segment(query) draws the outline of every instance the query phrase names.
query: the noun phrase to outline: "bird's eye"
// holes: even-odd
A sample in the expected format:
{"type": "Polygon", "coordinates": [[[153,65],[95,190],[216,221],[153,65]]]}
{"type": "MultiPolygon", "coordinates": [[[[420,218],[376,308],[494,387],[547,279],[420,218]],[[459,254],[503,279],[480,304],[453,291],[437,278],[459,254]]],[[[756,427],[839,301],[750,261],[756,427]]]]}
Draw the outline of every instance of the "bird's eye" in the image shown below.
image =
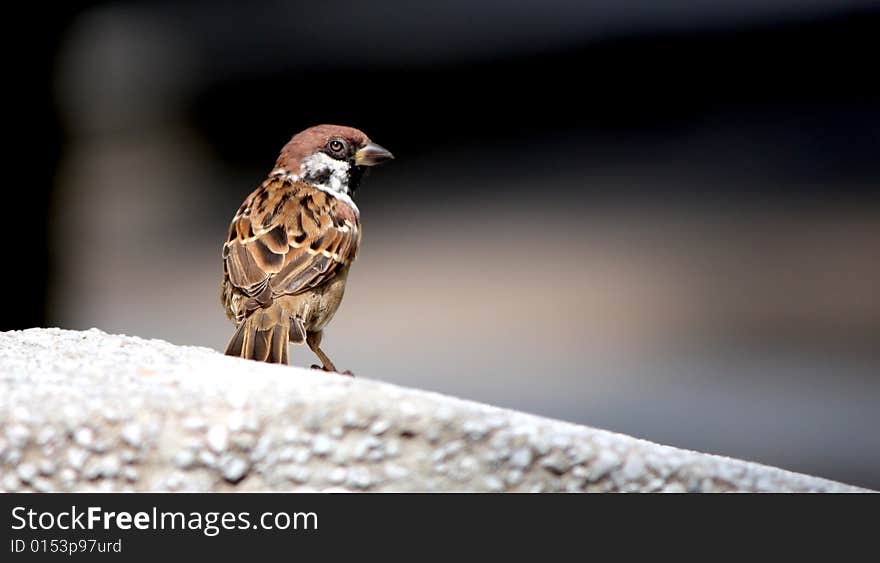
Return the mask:
{"type": "Polygon", "coordinates": [[[327,150],[330,155],[337,158],[341,158],[346,156],[348,151],[348,145],[344,140],[336,138],[338,139],[331,139],[327,144],[327,150]]]}

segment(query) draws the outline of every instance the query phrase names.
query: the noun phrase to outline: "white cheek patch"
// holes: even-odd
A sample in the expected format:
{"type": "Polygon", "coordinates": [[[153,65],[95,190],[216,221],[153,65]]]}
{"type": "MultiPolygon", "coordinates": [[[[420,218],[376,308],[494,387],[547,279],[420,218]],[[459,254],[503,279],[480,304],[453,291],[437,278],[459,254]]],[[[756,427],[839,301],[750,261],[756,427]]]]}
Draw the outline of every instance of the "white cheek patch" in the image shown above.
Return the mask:
{"type": "MultiPolygon", "coordinates": [[[[322,184],[331,190],[346,193],[348,192],[348,187],[350,164],[346,161],[337,160],[322,152],[319,152],[304,159],[301,165],[300,176],[304,178],[328,178],[322,184]]],[[[309,182],[317,186],[318,182],[309,182]]]]}
{"type": "Polygon", "coordinates": [[[337,160],[322,152],[318,152],[306,158],[301,163],[299,176],[287,173],[289,177],[306,181],[311,185],[343,201],[350,206],[359,218],[359,210],[348,193],[350,164],[346,161],[337,160]],[[316,178],[327,178],[319,183],[316,178]]]}

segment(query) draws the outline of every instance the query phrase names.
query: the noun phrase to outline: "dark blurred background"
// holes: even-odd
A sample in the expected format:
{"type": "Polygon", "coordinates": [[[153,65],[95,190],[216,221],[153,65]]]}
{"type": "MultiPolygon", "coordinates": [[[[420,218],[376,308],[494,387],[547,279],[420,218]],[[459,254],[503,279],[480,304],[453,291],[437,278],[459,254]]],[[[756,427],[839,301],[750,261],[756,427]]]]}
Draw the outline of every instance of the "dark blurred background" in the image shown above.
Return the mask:
{"type": "MultiPolygon", "coordinates": [[[[7,231],[2,329],[45,326],[109,331],[222,349],[233,330],[219,306],[220,250],[230,218],[244,197],[262,181],[288,137],[309,125],[326,122],[354,125],[394,152],[398,160],[371,172],[359,194],[365,240],[343,306],[324,338],[334,363],[357,374],[627,433],[676,446],[739,457],[880,489],[880,93],[876,81],[880,10],[877,2],[831,0],[597,1],[532,0],[520,2],[76,2],[21,19],[29,40],[11,47],[17,79],[8,86],[25,126],[11,135],[7,188],[16,200],[7,231]]],[[[307,350],[294,349],[295,364],[313,363],[307,350]]]]}

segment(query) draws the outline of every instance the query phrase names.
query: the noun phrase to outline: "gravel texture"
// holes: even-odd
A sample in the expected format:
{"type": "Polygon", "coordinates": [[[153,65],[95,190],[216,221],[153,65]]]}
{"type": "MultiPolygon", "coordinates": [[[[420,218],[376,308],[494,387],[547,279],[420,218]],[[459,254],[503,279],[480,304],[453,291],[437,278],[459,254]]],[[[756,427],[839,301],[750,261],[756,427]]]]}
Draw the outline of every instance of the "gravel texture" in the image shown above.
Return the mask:
{"type": "Polygon", "coordinates": [[[838,483],[743,461],[667,447],[618,434],[384,383],[225,357],[216,351],[88,330],[33,329],[0,334],[0,491],[498,491],[635,492],[796,491],[841,492],[863,490],[838,483]]]}

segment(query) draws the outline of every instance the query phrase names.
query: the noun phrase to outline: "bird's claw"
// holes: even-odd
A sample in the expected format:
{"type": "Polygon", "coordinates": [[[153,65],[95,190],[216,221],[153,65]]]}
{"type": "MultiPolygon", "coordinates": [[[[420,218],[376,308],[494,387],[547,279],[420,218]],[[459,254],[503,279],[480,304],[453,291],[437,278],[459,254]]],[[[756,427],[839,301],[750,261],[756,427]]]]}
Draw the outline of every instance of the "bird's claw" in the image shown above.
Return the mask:
{"type": "Polygon", "coordinates": [[[316,364],[311,364],[310,369],[332,373],[340,373],[338,374],[354,377],[354,373],[350,370],[346,370],[342,372],[338,372],[330,369],[324,366],[320,366],[316,364]]]}

